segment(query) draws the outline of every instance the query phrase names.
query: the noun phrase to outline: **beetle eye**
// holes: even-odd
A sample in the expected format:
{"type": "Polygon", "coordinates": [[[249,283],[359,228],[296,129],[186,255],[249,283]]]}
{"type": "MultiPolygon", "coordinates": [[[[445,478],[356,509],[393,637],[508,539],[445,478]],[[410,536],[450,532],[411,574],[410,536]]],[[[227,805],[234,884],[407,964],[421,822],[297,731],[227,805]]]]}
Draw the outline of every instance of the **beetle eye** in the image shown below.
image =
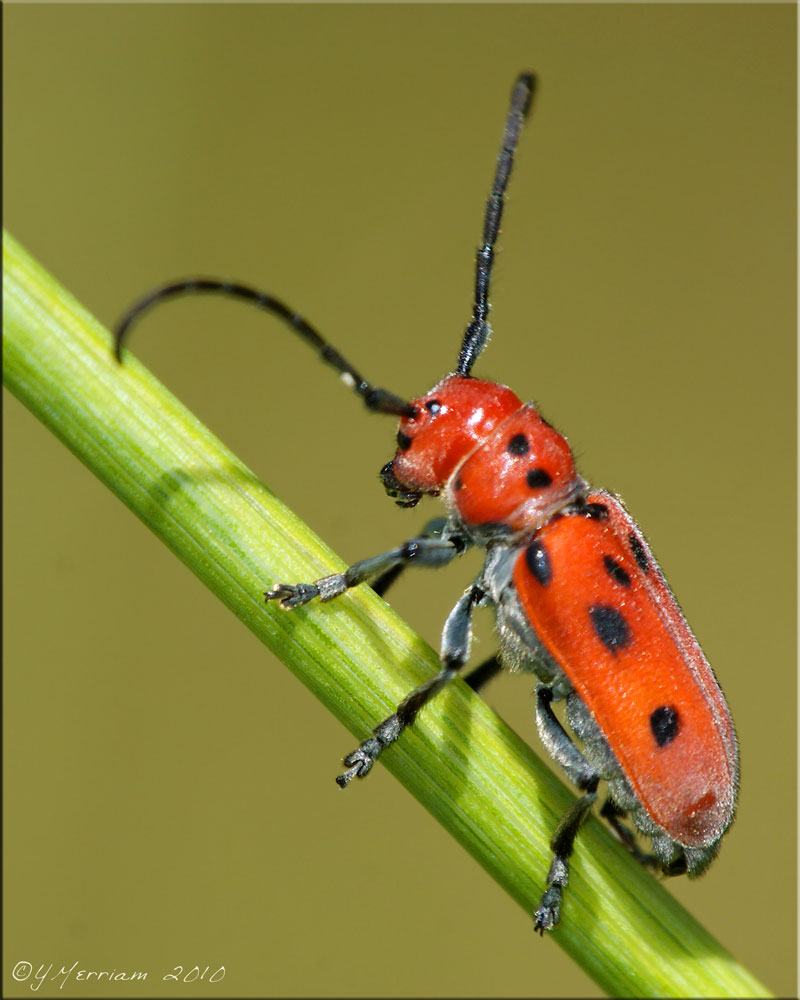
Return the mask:
{"type": "Polygon", "coordinates": [[[429,412],[433,415],[437,414],[441,409],[442,405],[440,401],[436,400],[428,400],[425,405],[429,412]]]}

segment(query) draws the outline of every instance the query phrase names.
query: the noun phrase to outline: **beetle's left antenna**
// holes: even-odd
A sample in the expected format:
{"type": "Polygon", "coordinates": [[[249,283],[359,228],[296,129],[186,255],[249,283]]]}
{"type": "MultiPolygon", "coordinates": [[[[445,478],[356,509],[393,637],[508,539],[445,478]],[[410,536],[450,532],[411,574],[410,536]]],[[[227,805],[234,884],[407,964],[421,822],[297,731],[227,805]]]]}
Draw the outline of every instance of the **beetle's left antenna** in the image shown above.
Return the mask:
{"type": "Polygon", "coordinates": [[[416,414],[415,407],[390,391],[372,385],[306,320],[273,296],[239,283],[212,278],[198,277],[175,281],[156,288],[134,303],[120,321],[114,332],[114,349],[117,360],[121,361],[122,347],[134,322],[146,311],[161,302],[181,295],[206,293],[221,294],[247,301],[280,318],[317,351],[324,362],[338,371],[343,381],[362,397],[367,408],[375,412],[410,417],[416,414]]]}
{"type": "Polygon", "coordinates": [[[518,76],[512,91],[510,106],[506,121],[503,141],[499,153],[493,186],[487,202],[484,220],[483,240],[477,251],[476,264],[475,295],[472,320],[466,329],[455,373],[468,377],[475,362],[487,343],[490,331],[488,317],[490,308],[488,297],[496,244],[504,206],[504,198],[521,129],[528,114],[537,81],[534,73],[523,73],[518,76]]]}

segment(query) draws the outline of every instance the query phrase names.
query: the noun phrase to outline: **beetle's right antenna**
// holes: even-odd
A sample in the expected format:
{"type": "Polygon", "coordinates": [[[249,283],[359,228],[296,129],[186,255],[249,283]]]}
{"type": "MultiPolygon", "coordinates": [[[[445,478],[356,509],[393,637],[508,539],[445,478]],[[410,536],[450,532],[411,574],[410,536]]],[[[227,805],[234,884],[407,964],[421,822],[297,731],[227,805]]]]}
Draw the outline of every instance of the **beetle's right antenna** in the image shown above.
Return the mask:
{"type": "Polygon", "coordinates": [[[513,164],[513,160],[522,126],[529,112],[532,96],[537,82],[534,73],[523,73],[518,76],[512,91],[510,106],[506,121],[503,142],[499,153],[493,186],[487,202],[484,222],[483,241],[476,254],[476,273],[473,318],[466,330],[459,357],[456,373],[463,376],[469,376],[475,362],[487,343],[490,331],[488,323],[489,306],[488,295],[495,250],[504,204],[504,196],[513,164]]]}
{"type": "Polygon", "coordinates": [[[114,333],[114,345],[116,360],[121,361],[122,347],[134,322],[146,311],[159,303],[180,295],[203,293],[221,294],[248,301],[280,318],[286,323],[318,352],[323,361],[337,370],[345,383],[361,396],[369,409],[375,412],[410,417],[416,414],[415,407],[390,391],[372,385],[306,320],[273,296],[242,284],[213,278],[198,277],[175,281],[156,288],[134,303],[119,323],[114,333]]]}

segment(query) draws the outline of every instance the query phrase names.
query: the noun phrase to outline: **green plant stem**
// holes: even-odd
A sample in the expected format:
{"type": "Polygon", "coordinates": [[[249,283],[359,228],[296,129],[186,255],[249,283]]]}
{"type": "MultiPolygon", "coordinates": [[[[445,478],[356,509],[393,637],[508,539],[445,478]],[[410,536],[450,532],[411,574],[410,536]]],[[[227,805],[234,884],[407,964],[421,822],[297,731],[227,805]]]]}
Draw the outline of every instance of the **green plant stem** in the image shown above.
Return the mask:
{"type": "MultiPolygon", "coordinates": [[[[290,614],[264,604],[262,592],[275,581],[309,580],[342,569],[342,563],[128,353],[122,366],[113,361],[109,333],[8,236],[4,234],[4,381],[8,388],[153,530],[268,647],[273,650],[359,739],[363,739],[411,688],[438,668],[437,656],[365,585],[327,605],[313,604],[290,614]]],[[[573,797],[534,754],[462,681],[456,681],[422,713],[421,718],[381,760],[524,909],[528,920],[538,904],[549,862],[548,838],[573,797]]],[[[604,990],[616,996],[770,996],[767,990],[744,969],[647,872],[643,871],[592,817],[580,836],[561,924],[552,936],[604,990]]],[[[531,953],[541,946],[531,930],[531,953]]],[[[535,992],[535,964],[532,960],[531,993],[535,992]]]]}

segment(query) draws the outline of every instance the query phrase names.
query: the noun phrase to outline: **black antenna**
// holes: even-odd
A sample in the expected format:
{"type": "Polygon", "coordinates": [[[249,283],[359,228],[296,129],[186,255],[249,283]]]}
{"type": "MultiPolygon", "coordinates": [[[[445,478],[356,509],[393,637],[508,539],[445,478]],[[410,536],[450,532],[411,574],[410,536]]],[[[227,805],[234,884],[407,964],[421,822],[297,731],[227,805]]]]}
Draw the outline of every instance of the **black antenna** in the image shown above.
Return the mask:
{"type": "Polygon", "coordinates": [[[466,330],[459,357],[456,373],[463,376],[469,376],[475,362],[487,343],[490,328],[487,320],[490,308],[488,297],[495,248],[504,206],[504,196],[513,164],[513,160],[522,126],[529,112],[532,96],[537,82],[534,73],[523,73],[518,76],[512,91],[511,100],[492,190],[488,198],[484,220],[483,241],[476,254],[476,273],[473,318],[466,330]]]}
{"type": "Polygon", "coordinates": [[[271,295],[238,283],[211,278],[197,277],[173,282],[156,288],[134,303],[119,323],[114,333],[114,349],[117,360],[121,361],[122,347],[132,325],[145,312],[160,302],[182,295],[204,293],[222,294],[248,301],[282,319],[317,351],[324,362],[336,369],[345,383],[361,396],[369,409],[376,412],[412,418],[417,412],[411,404],[388,390],[373,386],[306,320],[271,295]]]}

